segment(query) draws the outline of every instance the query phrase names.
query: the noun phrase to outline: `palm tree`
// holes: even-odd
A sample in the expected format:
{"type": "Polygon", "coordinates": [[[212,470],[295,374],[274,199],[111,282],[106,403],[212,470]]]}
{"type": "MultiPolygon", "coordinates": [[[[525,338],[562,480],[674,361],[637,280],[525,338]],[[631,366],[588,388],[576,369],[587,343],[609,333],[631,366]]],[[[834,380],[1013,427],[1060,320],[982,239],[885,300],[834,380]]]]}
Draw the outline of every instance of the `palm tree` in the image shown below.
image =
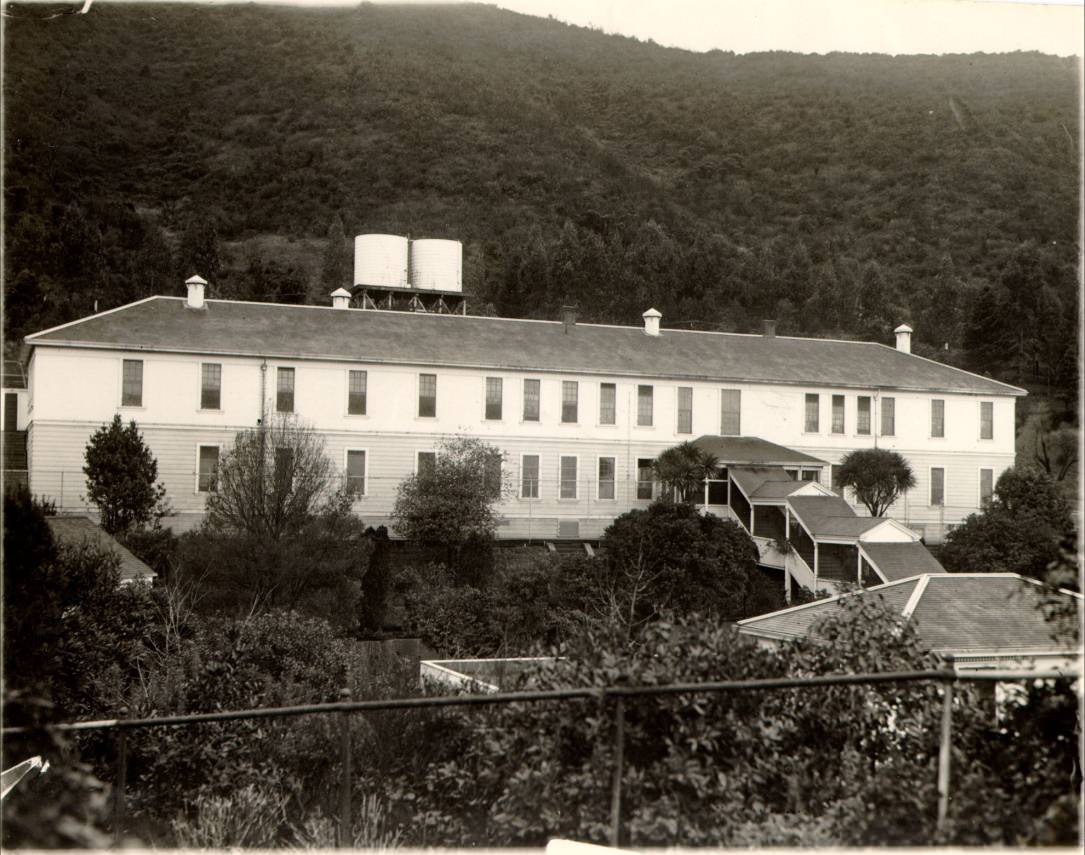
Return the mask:
{"type": "Polygon", "coordinates": [[[703,482],[714,475],[718,466],[718,459],[713,455],[698,448],[694,443],[686,441],[663,452],[653,461],[653,469],[657,478],[664,487],[664,495],[678,501],[686,502],[695,501],[703,489],[703,482]]]}

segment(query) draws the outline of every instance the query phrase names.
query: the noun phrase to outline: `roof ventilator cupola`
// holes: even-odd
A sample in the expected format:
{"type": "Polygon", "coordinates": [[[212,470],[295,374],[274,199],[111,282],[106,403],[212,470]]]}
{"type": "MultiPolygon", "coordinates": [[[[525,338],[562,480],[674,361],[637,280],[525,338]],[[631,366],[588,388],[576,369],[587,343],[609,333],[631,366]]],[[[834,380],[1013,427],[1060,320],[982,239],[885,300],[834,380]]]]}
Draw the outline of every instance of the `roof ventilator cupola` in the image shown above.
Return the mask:
{"type": "Polygon", "coordinates": [[[776,320],[770,319],[766,319],[762,321],[763,329],[763,336],[766,338],[776,338],[776,320]]]}
{"type": "Polygon", "coordinates": [[[646,335],[657,337],[660,335],[660,321],[662,314],[654,308],[651,308],[642,314],[644,321],[644,331],[646,335]]]}
{"type": "Polygon", "coordinates": [[[201,276],[194,275],[185,281],[187,288],[187,296],[186,307],[192,309],[205,309],[205,289],[208,283],[201,276]]]}
{"type": "Polygon", "coordinates": [[[894,330],[896,337],[896,349],[901,352],[906,353],[911,353],[911,336],[913,329],[906,324],[902,324],[894,330]]]}
{"type": "Polygon", "coordinates": [[[336,309],[348,309],[350,304],[351,296],[350,292],[341,287],[331,293],[332,306],[336,309]]]}

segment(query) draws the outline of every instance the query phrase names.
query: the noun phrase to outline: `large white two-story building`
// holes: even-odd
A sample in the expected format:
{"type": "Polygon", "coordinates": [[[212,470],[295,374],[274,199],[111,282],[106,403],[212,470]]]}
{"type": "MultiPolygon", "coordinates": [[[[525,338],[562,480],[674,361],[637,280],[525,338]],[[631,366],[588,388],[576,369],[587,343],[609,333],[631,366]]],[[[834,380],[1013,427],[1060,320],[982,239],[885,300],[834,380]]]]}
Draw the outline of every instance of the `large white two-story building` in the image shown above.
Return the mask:
{"type": "Polygon", "coordinates": [[[338,290],[330,308],[204,299],[205,282],[192,278],[188,298],[153,297],[28,336],[28,449],[31,489],[67,510],[86,509],[82,457],[90,434],[118,413],[137,422],[159,465],[175,515],[167,522],[185,529],[200,519],[218,460],[238,433],[277,413],[293,413],[317,429],[355,498],[356,511],[370,524],[386,523],[399,481],[429,461],[443,438],[468,434],[500,447],[515,495],[500,505],[501,536],[512,538],[598,537],[616,515],[648,504],[655,492],[649,464],[661,451],[687,439],[709,444],[725,468],[705,503],[730,509],[731,495],[745,507],[780,499],[788,489],[737,475],[743,467],[770,466],[798,480],[833,485],[832,467],[852,449],[880,447],[898,451],[909,460],[918,484],[891,509],[890,517],[931,541],[983,505],[1000,473],[1014,463],[1014,406],[1023,390],[910,354],[910,328],[898,327],[896,345],[777,336],[769,324],[761,335],[662,330],[658,311],[645,311],[643,328],[599,325],[352,308],[349,292],[338,290]]]}

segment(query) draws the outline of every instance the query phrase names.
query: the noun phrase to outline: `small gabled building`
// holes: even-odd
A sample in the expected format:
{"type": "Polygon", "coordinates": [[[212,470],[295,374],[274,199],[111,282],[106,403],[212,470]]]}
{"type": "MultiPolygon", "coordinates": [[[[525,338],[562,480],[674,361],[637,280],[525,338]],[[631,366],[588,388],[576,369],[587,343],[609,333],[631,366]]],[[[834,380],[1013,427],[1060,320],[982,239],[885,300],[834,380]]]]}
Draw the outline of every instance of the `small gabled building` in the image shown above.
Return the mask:
{"type": "Polygon", "coordinates": [[[119,584],[123,586],[138,583],[154,584],[158,574],[149,566],[137,557],[91,519],[82,515],[54,515],[45,518],[57,544],[68,547],[90,547],[99,551],[113,555],[117,560],[120,577],[119,584]]]}
{"type": "MultiPolygon", "coordinates": [[[[1014,573],[919,573],[909,577],[739,621],[739,632],[772,646],[796,638],[818,638],[820,622],[836,613],[846,598],[876,598],[913,625],[925,647],[961,671],[985,670],[1059,671],[1081,673],[1081,644],[1046,615],[1051,606],[1040,583],[1014,573]]],[[[1076,610],[1080,621],[1083,598],[1074,592],[1060,591],[1054,595],[1069,613],[1076,610]]],[[[891,556],[897,563],[906,557],[901,553],[891,556]]]]}

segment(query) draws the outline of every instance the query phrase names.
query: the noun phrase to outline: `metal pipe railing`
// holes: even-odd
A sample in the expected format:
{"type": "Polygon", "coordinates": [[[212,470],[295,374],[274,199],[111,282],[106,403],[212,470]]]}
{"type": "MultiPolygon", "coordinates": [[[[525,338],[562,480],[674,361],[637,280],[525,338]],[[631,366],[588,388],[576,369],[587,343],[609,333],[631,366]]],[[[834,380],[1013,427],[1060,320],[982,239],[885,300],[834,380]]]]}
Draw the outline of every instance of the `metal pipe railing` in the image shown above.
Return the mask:
{"type": "Polygon", "coordinates": [[[127,734],[130,730],[193,725],[205,723],[332,714],[340,714],[341,781],[338,844],[344,848],[351,845],[351,779],[352,773],[350,719],[351,713],[382,710],[431,708],[590,699],[603,703],[614,700],[614,762],[611,791],[610,844],[617,848],[621,842],[622,784],[624,761],[625,698],[721,692],[753,691],[918,682],[940,682],[944,686],[939,745],[937,831],[945,831],[948,814],[954,686],[955,682],[1005,682],[1042,679],[1064,679],[1080,676],[1075,672],[994,670],[972,673],[937,670],[832,675],[641,686],[586,687],[501,693],[352,701],[344,688],[340,702],[135,719],[125,718],[52,724],[39,727],[19,726],[2,728],[0,736],[7,737],[46,731],[73,732],[112,730],[117,732],[117,775],[114,793],[114,834],[118,846],[125,810],[127,774],[127,734]]]}

